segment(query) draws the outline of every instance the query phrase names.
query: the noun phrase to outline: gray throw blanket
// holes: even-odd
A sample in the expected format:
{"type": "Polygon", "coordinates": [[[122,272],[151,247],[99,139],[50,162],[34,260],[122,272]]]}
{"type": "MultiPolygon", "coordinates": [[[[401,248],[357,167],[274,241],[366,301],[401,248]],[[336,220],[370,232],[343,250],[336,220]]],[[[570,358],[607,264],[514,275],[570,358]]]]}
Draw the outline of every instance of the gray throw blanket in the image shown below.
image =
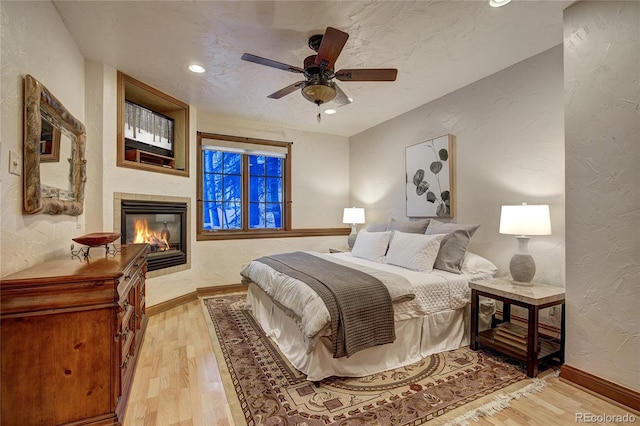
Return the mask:
{"type": "Polygon", "coordinates": [[[391,298],[385,285],[378,279],[358,270],[328,261],[304,252],[294,252],[257,258],[256,261],[263,263],[280,272],[302,281],[314,290],[323,299],[331,318],[331,338],[334,358],[350,356],[359,351],[374,346],[390,343],[395,340],[394,315],[391,298]]]}

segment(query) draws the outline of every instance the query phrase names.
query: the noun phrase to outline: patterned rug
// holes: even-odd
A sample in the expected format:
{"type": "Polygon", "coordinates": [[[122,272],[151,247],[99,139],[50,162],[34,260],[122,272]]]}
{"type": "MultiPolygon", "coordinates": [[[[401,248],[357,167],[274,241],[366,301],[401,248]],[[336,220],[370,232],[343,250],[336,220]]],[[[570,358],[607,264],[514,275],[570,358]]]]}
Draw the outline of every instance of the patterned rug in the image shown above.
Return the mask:
{"type": "Polygon", "coordinates": [[[433,355],[408,366],[361,378],[324,378],[319,388],[307,381],[305,375],[294,369],[256,323],[250,312],[244,309],[245,293],[201,299],[209,317],[207,321],[227,395],[236,424],[261,425],[350,425],[363,424],[386,425],[419,425],[461,406],[526,378],[523,370],[483,351],[474,352],[467,347],[433,355]]]}

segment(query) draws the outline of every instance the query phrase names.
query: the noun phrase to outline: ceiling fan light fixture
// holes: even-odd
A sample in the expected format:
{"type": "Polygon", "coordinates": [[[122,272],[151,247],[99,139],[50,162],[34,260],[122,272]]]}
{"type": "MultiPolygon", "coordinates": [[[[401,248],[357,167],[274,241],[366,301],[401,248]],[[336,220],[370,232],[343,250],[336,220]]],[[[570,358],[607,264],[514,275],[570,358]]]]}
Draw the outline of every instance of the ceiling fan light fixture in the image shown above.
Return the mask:
{"type": "Polygon", "coordinates": [[[333,83],[326,81],[315,82],[311,82],[303,86],[301,90],[303,96],[309,101],[318,105],[329,102],[334,99],[336,95],[336,91],[333,83]]]}

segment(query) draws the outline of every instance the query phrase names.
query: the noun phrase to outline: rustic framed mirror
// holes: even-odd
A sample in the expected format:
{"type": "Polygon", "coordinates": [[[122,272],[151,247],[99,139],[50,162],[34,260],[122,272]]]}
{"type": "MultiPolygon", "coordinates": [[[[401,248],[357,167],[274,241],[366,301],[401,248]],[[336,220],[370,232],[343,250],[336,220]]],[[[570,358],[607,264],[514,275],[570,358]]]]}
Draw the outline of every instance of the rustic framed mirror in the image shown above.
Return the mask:
{"type": "Polygon", "coordinates": [[[44,85],[30,75],[26,75],[24,82],[24,133],[23,156],[23,178],[24,210],[26,214],[64,214],[74,216],[82,214],[84,203],[84,189],[86,181],[86,132],[84,124],[76,119],[44,85]],[[47,148],[48,138],[57,143],[56,153],[47,148]]]}

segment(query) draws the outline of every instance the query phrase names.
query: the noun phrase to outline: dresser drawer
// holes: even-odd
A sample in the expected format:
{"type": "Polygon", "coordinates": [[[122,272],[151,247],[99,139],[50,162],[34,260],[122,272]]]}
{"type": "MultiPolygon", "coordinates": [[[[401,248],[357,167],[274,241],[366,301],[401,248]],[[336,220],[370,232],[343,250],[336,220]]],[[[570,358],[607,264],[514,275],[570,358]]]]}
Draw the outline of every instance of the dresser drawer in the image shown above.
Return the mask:
{"type": "Polygon", "coordinates": [[[1,423],[9,425],[52,424],[82,424],[121,425],[129,393],[139,347],[143,339],[144,329],[138,324],[140,313],[140,289],[145,277],[147,244],[121,245],[121,250],[113,255],[86,259],[73,259],[67,254],[0,279],[0,359],[2,366],[0,373],[0,401],[1,423]]]}

